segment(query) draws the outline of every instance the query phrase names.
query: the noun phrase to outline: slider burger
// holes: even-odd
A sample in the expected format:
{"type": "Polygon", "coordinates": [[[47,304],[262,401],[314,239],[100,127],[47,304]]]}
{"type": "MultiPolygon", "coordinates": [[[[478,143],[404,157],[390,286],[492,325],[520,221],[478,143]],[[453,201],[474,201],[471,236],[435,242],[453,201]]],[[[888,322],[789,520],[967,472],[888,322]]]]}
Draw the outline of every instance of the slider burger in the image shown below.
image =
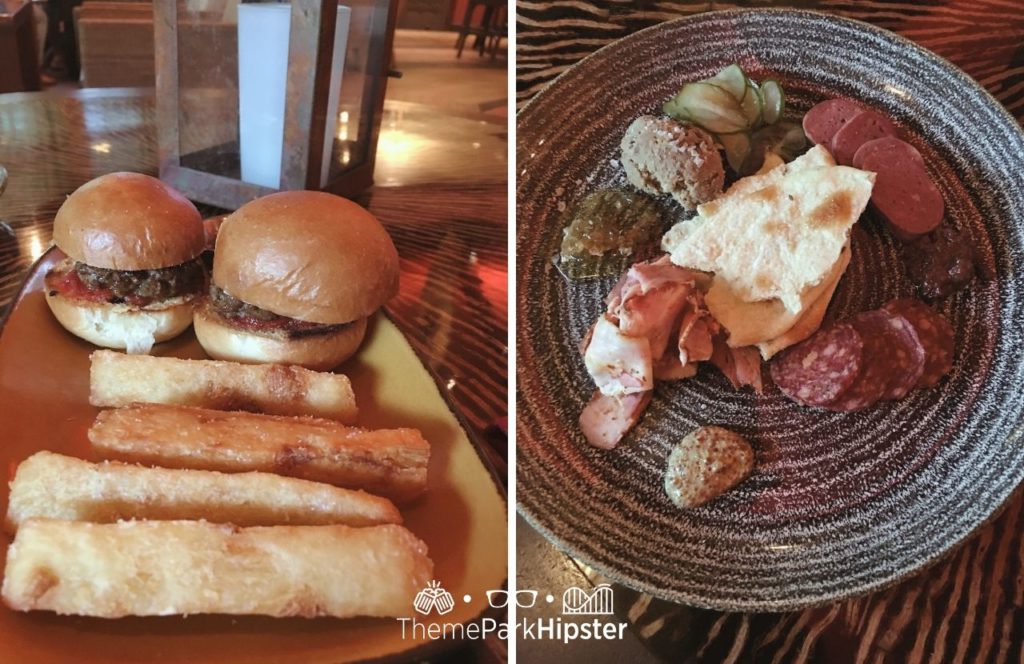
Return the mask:
{"type": "Polygon", "coordinates": [[[111,173],[88,182],[71,194],[56,213],[53,230],[54,244],[68,257],[48,272],[45,278],[47,303],[62,327],[79,337],[99,346],[126,350],[131,353],[148,353],[154,343],[175,337],[191,325],[193,302],[203,294],[207,274],[199,258],[204,246],[203,222],[198,211],[186,198],[156,178],[136,173],[111,173]]]}
{"type": "Polygon", "coordinates": [[[368,211],[346,199],[324,192],[294,191],[269,195],[242,206],[222,223],[216,240],[209,297],[196,309],[194,324],[197,339],[212,358],[246,362],[295,364],[318,370],[332,369],[357,351],[364,336],[368,317],[398,292],[398,254],[385,229],[368,211]]]}

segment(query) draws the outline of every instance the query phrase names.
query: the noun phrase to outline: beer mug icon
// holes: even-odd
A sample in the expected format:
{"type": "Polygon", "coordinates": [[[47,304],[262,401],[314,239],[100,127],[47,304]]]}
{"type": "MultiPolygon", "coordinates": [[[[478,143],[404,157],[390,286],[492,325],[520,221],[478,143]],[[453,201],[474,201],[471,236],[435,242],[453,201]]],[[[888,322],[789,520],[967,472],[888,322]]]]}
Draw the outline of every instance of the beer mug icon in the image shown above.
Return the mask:
{"type": "Polygon", "coordinates": [[[438,581],[432,580],[427,587],[418,592],[413,602],[413,606],[416,611],[424,615],[429,615],[431,611],[436,611],[438,615],[444,615],[453,610],[455,604],[452,595],[440,585],[438,581]]]}

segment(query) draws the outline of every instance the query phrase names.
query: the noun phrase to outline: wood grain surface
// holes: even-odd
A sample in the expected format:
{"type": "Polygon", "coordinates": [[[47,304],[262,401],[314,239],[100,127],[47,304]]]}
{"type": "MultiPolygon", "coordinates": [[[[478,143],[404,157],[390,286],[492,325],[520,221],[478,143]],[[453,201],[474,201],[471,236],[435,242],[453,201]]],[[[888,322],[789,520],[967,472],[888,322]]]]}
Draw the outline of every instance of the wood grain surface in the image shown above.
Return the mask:
{"type": "MultiPolygon", "coordinates": [[[[630,623],[632,635],[646,647],[650,658],[681,662],[923,662],[1024,662],[1024,489],[1019,488],[1000,514],[932,567],[885,591],[806,611],[777,614],[721,613],[671,604],[616,585],[616,614],[630,623]]],[[[783,3],[758,1],[729,3],[604,0],[541,1],[521,0],[517,5],[517,102],[520,107],[565,69],[602,46],[639,29],[682,16],[717,9],[791,6],[828,12],[872,23],[911,39],[953,62],[993,94],[1020,122],[1024,121],[1024,3],[1014,0],[902,2],[825,0],[783,3]]],[[[578,569],[592,585],[605,581],[584,565],[570,560],[560,572],[549,577],[528,574],[529,583],[567,583],[578,569]]],[[[520,534],[519,569],[529,570],[533,561],[551,560],[552,547],[520,534]]],[[[556,652],[535,642],[520,642],[520,657],[552,662],[556,652]]],[[[618,661],[614,645],[588,658],[596,661],[618,661]]],[[[622,647],[634,661],[634,650],[622,647]]]]}
{"type": "MultiPolygon", "coordinates": [[[[359,199],[387,226],[401,257],[400,294],[385,307],[438,380],[475,439],[493,441],[485,447],[500,476],[505,477],[506,444],[503,435],[493,433],[495,422],[507,414],[507,127],[477,118],[457,117],[421,104],[390,102],[386,105],[375,179],[386,186],[375,187],[359,199]]],[[[64,94],[27,93],[0,95],[0,162],[10,173],[7,190],[0,198],[0,316],[6,310],[29,268],[50,244],[53,216],[65,197],[86,181],[106,172],[125,170],[156,174],[155,115],[151,91],[136,89],[93,89],[64,94]]],[[[225,211],[201,207],[204,217],[225,211]]]]}

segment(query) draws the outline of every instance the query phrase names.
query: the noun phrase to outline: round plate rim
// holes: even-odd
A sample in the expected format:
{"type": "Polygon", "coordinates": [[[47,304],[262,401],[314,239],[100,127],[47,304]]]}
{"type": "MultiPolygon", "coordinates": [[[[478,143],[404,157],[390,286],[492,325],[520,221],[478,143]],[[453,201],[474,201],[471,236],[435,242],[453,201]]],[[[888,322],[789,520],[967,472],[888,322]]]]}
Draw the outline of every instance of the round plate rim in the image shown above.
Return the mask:
{"type": "Polygon", "coordinates": [[[532,97],[516,114],[516,124],[518,129],[520,117],[540,99],[545,99],[558,82],[579,67],[625,41],[636,39],[673,25],[685,22],[696,22],[711,19],[775,14],[780,15],[799,16],[849,24],[857,28],[912,49],[941,65],[946,71],[976,91],[982,93],[1004,119],[1024,134],[1024,129],[1002,103],[974,79],[948,59],[902,35],[861,20],[837,15],[818,10],[777,7],[767,8],[734,8],[708,11],[661,22],[641,29],[608,43],[574,63],[560,73],[532,97]]]}

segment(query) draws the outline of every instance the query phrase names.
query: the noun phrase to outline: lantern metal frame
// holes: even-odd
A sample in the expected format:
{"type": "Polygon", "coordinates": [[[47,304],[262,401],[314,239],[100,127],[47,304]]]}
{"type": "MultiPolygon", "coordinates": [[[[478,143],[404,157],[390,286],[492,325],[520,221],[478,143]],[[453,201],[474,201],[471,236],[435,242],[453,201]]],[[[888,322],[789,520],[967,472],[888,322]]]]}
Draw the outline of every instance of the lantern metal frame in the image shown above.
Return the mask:
{"type": "Polygon", "coordinates": [[[281,190],[321,189],[351,198],[371,187],[393,42],[398,2],[388,0],[387,12],[376,13],[373,33],[384,37],[371,39],[362,102],[372,98],[372,114],[362,116],[360,131],[367,130],[366,160],[344,170],[322,187],[320,181],[327,117],[336,111],[327,109],[338,0],[292,0],[280,186],[275,189],[184,166],[181,162],[178,26],[178,0],[158,0],[154,4],[154,23],[159,177],[193,200],[226,209],[236,209],[250,200],[281,190]]]}

